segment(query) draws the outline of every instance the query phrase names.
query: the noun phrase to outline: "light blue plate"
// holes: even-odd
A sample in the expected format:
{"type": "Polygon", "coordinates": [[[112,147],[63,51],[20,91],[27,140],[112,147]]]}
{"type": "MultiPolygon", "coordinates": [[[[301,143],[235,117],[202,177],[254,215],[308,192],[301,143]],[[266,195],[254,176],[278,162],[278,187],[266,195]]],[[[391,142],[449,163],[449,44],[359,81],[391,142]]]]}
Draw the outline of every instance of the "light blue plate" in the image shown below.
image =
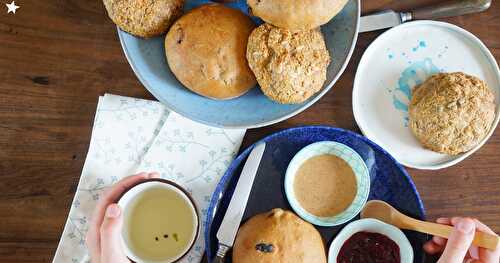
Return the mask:
{"type": "MultiPolygon", "coordinates": [[[[216,101],[198,95],[186,89],[175,77],[170,70],[165,57],[164,42],[164,36],[148,39],[138,38],[118,29],[120,41],[126,57],[134,72],[145,87],[160,101],[166,105],[169,109],[193,120],[217,127],[236,128],[255,128],[273,124],[291,117],[301,112],[318,100],[330,89],[340,76],[346,67],[356,43],[358,31],[358,25],[360,10],[359,0],[349,0],[344,9],[338,15],[322,28],[332,61],[328,68],[326,81],[323,90],[301,105],[282,105],[271,101],[261,92],[259,88],[255,88],[240,98],[226,101],[216,101]]],[[[248,8],[245,0],[241,0],[228,5],[248,13],[248,8]]],[[[185,10],[211,1],[203,1],[187,0],[185,10]]],[[[257,23],[262,23],[258,19],[254,18],[257,23]]]]}
{"type": "Polygon", "coordinates": [[[301,217],[305,220],[313,224],[320,226],[334,226],[343,224],[350,220],[359,214],[368,199],[370,188],[370,177],[368,169],[365,163],[358,153],[344,144],[332,141],[321,141],[309,145],[305,147],[297,153],[291,161],[287,169],[284,182],[285,194],[293,210],[301,217]],[[303,208],[298,201],[295,196],[293,187],[296,174],[303,163],[308,159],[325,154],[334,155],[344,160],[352,169],[356,178],[357,188],[357,192],[351,205],[344,211],[336,216],[328,217],[319,217],[310,213],[303,208]]]}

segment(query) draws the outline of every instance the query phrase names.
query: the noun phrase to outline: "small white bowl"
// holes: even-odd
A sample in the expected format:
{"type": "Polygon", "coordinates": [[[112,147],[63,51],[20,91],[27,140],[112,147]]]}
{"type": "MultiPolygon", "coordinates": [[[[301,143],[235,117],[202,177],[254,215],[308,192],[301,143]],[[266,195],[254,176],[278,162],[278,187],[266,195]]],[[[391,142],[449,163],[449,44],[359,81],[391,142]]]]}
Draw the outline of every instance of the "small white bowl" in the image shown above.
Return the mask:
{"type": "Polygon", "coordinates": [[[356,151],[344,144],[332,141],[320,141],[309,145],[300,150],[294,157],[290,163],[287,169],[284,182],[285,193],[289,203],[294,211],[303,219],[315,225],[322,226],[334,226],[344,224],[359,214],[368,199],[370,188],[370,178],[368,169],[364,161],[356,151]],[[334,155],[346,161],[353,171],[356,178],[357,190],[354,200],[346,210],[339,214],[331,217],[321,217],[311,214],[302,207],[296,198],[293,186],[296,174],[301,165],[310,158],[326,154],[334,155]]]}
{"type": "Polygon", "coordinates": [[[407,238],[401,230],[393,226],[380,221],[379,220],[367,218],[368,219],[362,219],[352,222],[343,228],[341,232],[337,235],[331,244],[329,249],[328,262],[331,263],[337,263],[337,257],[343,245],[350,237],[356,233],[365,231],[366,232],[378,233],[386,236],[395,242],[399,247],[400,251],[401,263],[412,263],[414,255],[412,246],[407,238]]]}
{"type": "Polygon", "coordinates": [[[124,226],[122,230],[121,241],[127,257],[135,262],[150,263],[168,263],[177,262],[187,254],[193,246],[200,232],[200,221],[197,209],[193,200],[187,191],[180,186],[170,181],[162,179],[149,179],[133,186],[126,190],[119,199],[118,204],[122,209],[124,217],[124,226]],[[134,203],[133,201],[149,190],[158,188],[165,189],[173,192],[180,197],[185,203],[186,207],[188,207],[194,219],[193,231],[187,246],[175,256],[161,260],[147,260],[142,258],[136,254],[129,244],[127,221],[128,223],[128,217],[131,214],[129,210],[134,203]]]}

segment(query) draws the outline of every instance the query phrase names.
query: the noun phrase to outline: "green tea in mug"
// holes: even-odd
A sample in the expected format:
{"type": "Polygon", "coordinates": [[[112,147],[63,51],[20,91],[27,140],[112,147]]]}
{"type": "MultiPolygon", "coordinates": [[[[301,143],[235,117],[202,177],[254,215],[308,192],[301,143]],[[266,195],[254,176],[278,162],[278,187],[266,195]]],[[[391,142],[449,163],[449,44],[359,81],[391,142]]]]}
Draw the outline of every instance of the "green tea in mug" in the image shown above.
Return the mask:
{"type": "Polygon", "coordinates": [[[134,197],[128,200],[124,214],[124,229],[122,234],[123,240],[128,248],[129,256],[133,261],[150,262],[172,262],[183,256],[191,247],[196,237],[198,229],[198,219],[195,208],[190,199],[183,191],[171,185],[159,182],[153,182],[153,184],[136,193],[134,197]]]}

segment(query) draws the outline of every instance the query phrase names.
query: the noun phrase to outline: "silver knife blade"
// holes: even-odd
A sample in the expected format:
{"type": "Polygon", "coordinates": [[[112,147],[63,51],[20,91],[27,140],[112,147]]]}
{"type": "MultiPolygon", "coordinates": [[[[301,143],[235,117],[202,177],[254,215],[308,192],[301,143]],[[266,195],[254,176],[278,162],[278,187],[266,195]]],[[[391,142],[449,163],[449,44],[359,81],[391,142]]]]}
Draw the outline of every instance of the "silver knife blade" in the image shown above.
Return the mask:
{"type": "Polygon", "coordinates": [[[266,145],[265,143],[260,143],[253,148],[245,164],[230,201],[229,205],[216,235],[219,241],[219,243],[229,247],[232,247],[245,210],[255,177],[259,167],[266,145]]]}
{"type": "Polygon", "coordinates": [[[401,13],[398,13],[392,10],[386,10],[375,14],[364,16],[360,18],[360,33],[364,32],[373,31],[381,29],[393,27],[399,25],[403,22],[402,20],[401,13]]]}

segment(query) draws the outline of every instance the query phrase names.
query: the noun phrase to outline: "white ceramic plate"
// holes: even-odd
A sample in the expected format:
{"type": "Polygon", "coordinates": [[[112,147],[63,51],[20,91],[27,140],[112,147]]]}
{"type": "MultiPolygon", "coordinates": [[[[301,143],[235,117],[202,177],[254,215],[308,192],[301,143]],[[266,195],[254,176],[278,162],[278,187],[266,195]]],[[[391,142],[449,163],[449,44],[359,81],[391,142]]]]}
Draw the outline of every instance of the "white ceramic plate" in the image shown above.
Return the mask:
{"type": "Polygon", "coordinates": [[[491,135],[499,122],[500,82],[500,74],[497,62],[485,45],[476,37],[462,28],[448,23],[433,21],[417,21],[404,24],[391,29],[384,33],[375,40],[364,53],[357,70],[353,90],[353,110],[356,121],[364,135],[380,145],[405,166],[421,169],[439,169],[451,166],[465,159],[479,149],[491,135]],[[423,148],[414,137],[407,125],[408,112],[407,107],[411,97],[411,89],[422,82],[431,75],[438,72],[455,72],[459,71],[482,78],[486,82],[495,94],[497,106],[495,122],[487,137],[476,147],[468,152],[454,156],[436,153],[423,148]]]}
{"type": "Polygon", "coordinates": [[[369,232],[382,234],[388,237],[398,245],[400,249],[401,263],[412,263],[414,255],[413,253],[413,249],[408,239],[401,230],[393,226],[380,221],[379,220],[367,218],[368,219],[362,219],[352,222],[342,229],[342,230],[335,238],[330,246],[328,257],[328,263],[337,263],[337,257],[343,244],[355,233],[364,231],[369,232]]]}

